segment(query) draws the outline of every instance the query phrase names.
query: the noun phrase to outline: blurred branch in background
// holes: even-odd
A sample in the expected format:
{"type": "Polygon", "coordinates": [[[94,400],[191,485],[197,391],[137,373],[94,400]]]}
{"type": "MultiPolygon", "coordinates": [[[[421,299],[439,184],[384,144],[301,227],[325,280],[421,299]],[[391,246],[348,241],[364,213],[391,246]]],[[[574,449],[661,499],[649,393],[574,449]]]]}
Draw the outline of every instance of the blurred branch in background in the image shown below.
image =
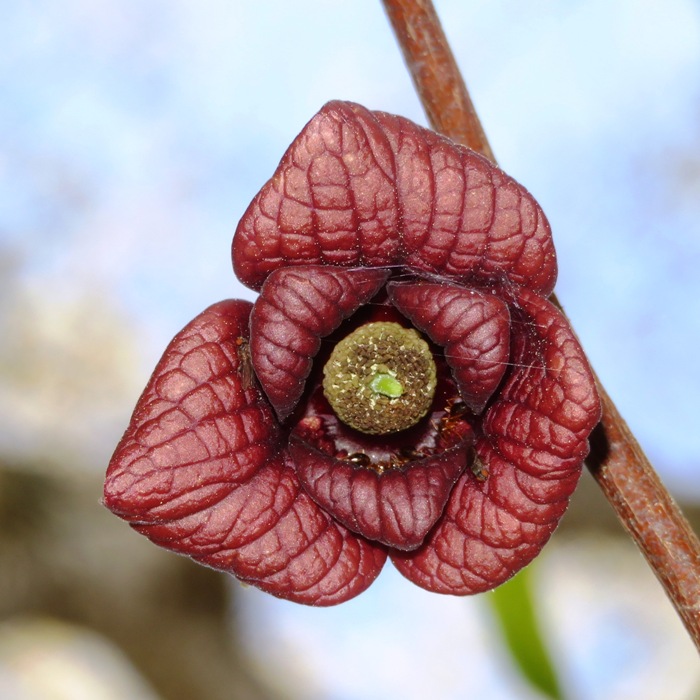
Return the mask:
{"type": "MultiPolygon", "coordinates": [[[[634,538],[655,574],[661,582],[696,645],[700,650],[700,543],[681,512],[664,486],[605,390],[600,386],[603,409],[603,418],[591,441],[592,449],[587,465],[624,526],[634,538]]],[[[453,139],[493,159],[493,155],[434,8],[430,0],[382,0],[404,55],[408,68],[433,128],[453,139]]]]}
{"type": "MultiPolygon", "coordinates": [[[[0,457],[0,619],[3,623],[2,651],[6,653],[18,629],[26,629],[25,639],[35,635],[34,657],[41,657],[42,634],[58,629],[50,621],[60,621],[102,637],[123,652],[161,698],[175,700],[194,698],[268,700],[278,696],[260,680],[244,650],[232,609],[237,601],[224,576],[156,549],[110,515],[100,504],[103,477],[102,456],[95,470],[92,465],[108,439],[112,423],[123,423],[123,416],[115,417],[115,400],[137,391],[137,332],[91,279],[74,280],[69,293],[49,281],[29,289],[23,286],[19,252],[8,246],[0,250],[2,269],[0,375],[5,396],[2,403],[3,447],[0,457]]],[[[8,656],[0,653],[0,672],[8,656]]],[[[53,673],[61,675],[57,656],[53,673]]]]}
{"type": "Polygon", "coordinates": [[[2,461],[0,471],[0,620],[57,619],[75,624],[105,636],[121,649],[162,698],[177,700],[204,698],[211,700],[271,700],[278,696],[263,684],[253,670],[235,626],[231,624],[232,593],[224,576],[182,558],[158,551],[112,517],[100,506],[101,475],[69,471],[57,464],[12,464],[2,461]]]}

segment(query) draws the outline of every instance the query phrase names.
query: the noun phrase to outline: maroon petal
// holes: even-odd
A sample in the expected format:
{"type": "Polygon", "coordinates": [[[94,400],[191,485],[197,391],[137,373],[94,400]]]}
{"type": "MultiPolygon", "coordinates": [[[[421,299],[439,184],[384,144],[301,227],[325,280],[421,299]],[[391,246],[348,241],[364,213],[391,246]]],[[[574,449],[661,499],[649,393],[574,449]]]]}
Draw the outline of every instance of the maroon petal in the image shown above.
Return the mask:
{"type": "Polygon", "coordinates": [[[506,279],[547,295],[553,288],[556,277],[556,259],[547,218],[530,193],[483,157],[401,117],[370,111],[351,102],[329,102],[307,125],[288,149],[275,173],[252,202],[238,226],[233,243],[234,268],[240,280],[258,290],[269,273],[282,266],[310,264],[381,267],[404,265],[483,286],[506,279]]]}
{"type": "Polygon", "coordinates": [[[310,446],[293,435],[290,440],[290,454],[294,461],[297,473],[306,491],[325,510],[345,526],[367,538],[401,550],[410,550],[419,546],[442,513],[451,490],[466,466],[470,448],[464,444],[435,456],[418,460],[401,469],[389,469],[380,474],[372,469],[355,466],[343,460],[336,459],[310,446]]]}
{"type": "Polygon", "coordinates": [[[232,573],[241,580],[279,597],[310,605],[325,606],[343,602],[366,590],[380,572],[386,559],[386,550],[357,537],[322,511],[301,488],[297,476],[280,455],[260,469],[250,481],[233,490],[220,502],[211,507],[173,521],[133,525],[137,530],[159,545],[190,556],[201,563],[232,573]]]}
{"type": "Polygon", "coordinates": [[[251,358],[257,376],[265,393],[282,421],[290,414],[300,399],[315,356],[320,348],[321,340],[338,327],[340,323],[376,294],[388,277],[389,272],[381,269],[342,269],[317,266],[301,266],[276,270],[267,278],[251,315],[251,358]]]}
{"type": "Polygon", "coordinates": [[[152,519],[175,518],[218,501],[235,485],[251,477],[278,449],[278,427],[264,398],[254,386],[243,387],[245,359],[235,339],[247,337],[251,303],[242,301],[227,301],[211,306],[180,332],[165,351],[136,407],[127,431],[117,447],[108,468],[104,492],[105,506],[131,522],[152,519]]]}
{"type": "Polygon", "coordinates": [[[461,287],[447,284],[389,284],[389,295],[393,305],[420,330],[426,333],[434,343],[443,346],[446,360],[451,369],[463,400],[475,413],[480,413],[498,386],[505,372],[510,353],[510,316],[507,305],[499,298],[461,287]]]}
{"type": "Polygon", "coordinates": [[[409,579],[432,591],[455,594],[470,594],[490,589],[503,582],[535,557],[549,538],[566,508],[579,477],[582,462],[588,451],[587,437],[600,418],[600,407],[593,376],[577,340],[563,315],[545,299],[521,289],[512,308],[513,328],[512,373],[494,404],[488,409],[483,425],[483,437],[476,445],[478,458],[488,471],[488,478],[481,483],[467,474],[460,479],[451,496],[443,517],[420,549],[410,554],[396,553],[393,559],[396,566],[409,579]]]}
{"type": "Polygon", "coordinates": [[[104,504],[158,544],[230,573],[278,596],[308,604],[329,605],[349,599],[368,587],[381,570],[386,554],[383,549],[358,538],[320,509],[301,488],[298,479],[279,451],[279,429],[274,416],[247,366],[248,322],[252,304],[241,301],[226,301],[212,306],[191,322],[170,344],[137,405],[132,420],[108,467],[104,496],[104,504]]]}

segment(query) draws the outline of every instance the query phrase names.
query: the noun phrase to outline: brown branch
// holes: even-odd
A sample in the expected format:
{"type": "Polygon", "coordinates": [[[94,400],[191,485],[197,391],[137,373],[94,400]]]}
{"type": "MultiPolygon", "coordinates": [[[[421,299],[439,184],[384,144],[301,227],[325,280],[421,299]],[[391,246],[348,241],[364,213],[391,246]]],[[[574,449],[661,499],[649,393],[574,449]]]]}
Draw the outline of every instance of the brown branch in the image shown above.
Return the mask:
{"type": "MultiPolygon", "coordinates": [[[[700,543],[681,512],[664,486],[610,398],[598,382],[603,406],[603,418],[591,437],[591,454],[587,462],[589,469],[625,528],[632,536],[666,591],[695,644],[700,650],[700,543]]],[[[409,70],[430,122],[435,130],[495,160],[431,0],[382,0],[405,58],[409,70]]]]}
{"type": "Polygon", "coordinates": [[[495,162],[494,156],[435,11],[430,0],[382,0],[398,39],[405,61],[430,123],[434,130],[485,155],[495,162]]]}

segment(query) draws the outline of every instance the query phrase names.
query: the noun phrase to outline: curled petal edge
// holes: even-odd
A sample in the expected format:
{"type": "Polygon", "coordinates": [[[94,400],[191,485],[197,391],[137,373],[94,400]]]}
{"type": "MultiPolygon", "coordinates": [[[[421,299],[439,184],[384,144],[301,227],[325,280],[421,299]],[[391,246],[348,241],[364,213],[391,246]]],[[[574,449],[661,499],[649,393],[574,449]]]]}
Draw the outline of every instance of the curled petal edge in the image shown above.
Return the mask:
{"type": "Polygon", "coordinates": [[[395,307],[419,329],[427,334],[434,343],[442,346],[447,364],[451,369],[463,401],[476,414],[481,413],[505,374],[510,354],[510,316],[507,305],[498,297],[451,284],[422,284],[390,283],[388,287],[389,297],[395,307]]]}
{"type": "Polygon", "coordinates": [[[471,448],[464,443],[437,455],[417,460],[400,469],[389,469],[380,474],[367,467],[356,466],[344,460],[336,459],[319,451],[293,435],[290,440],[290,453],[295,463],[297,473],[306,491],[327,512],[351,530],[369,539],[399,550],[410,550],[420,546],[428,532],[442,514],[451,490],[471,459],[471,448]]]}
{"type": "Polygon", "coordinates": [[[244,284],[259,290],[269,273],[281,267],[315,264],[345,267],[381,267],[404,266],[473,286],[519,285],[547,296],[554,288],[558,268],[550,228],[543,210],[529,192],[484,157],[402,117],[372,111],[351,102],[334,101],[326,104],[293,141],[272,177],[258,193],[240,221],[233,239],[232,254],[235,273],[244,284]]]}
{"type": "Polygon", "coordinates": [[[497,398],[487,411],[483,425],[483,435],[476,444],[477,458],[488,474],[487,480],[478,481],[468,472],[463,475],[450,496],[444,515],[420,549],[409,553],[392,552],[391,557],[398,570],[417,585],[438,593],[465,595],[489,590],[501,584],[534,558],[551,536],[566,508],[580,476],[582,463],[588,452],[588,435],[600,419],[601,409],[594,378],[584,354],[566,319],[550,302],[522,288],[515,294],[511,304],[513,320],[513,371],[497,398]]]}
{"type": "Polygon", "coordinates": [[[377,293],[388,277],[389,271],[378,268],[344,269],[308,265],[275,270],[266,280],[251,314],[251,357],[257,378],[280,420],[284,420],[293,410],[301,397],[315,357],[320,348],[322,339],[336,329],[341,323],[377,293]]]}
{"type": "Polygon", "coordinates": [[[379,573],[387,556],[385,549],[356,536],[323,512],[303,490],[284,452],[280,450],[275,417],[247,367],[249,302],[227,301],[209,307],[176,336],[163,356],[136,407],[132,420],[109,465],[104,492],[104,504],[157,544],[228,572],[277,596],[309,605],[334,605],[365,591],[379,573]]]}

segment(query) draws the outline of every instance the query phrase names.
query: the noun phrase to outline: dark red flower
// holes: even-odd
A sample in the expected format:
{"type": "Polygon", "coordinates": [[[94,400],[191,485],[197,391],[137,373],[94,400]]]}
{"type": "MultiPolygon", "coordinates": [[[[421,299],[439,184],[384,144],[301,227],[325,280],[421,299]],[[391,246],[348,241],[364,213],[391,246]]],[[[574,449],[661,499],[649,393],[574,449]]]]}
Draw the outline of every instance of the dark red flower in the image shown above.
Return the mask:
{"type": "Polygon", "coordinates": [[[155,370],[108,468],[105,505],[157,544],[224,571],[275,595],[308,604],[329,605],[347,600],[369,587],[389,556],[404,576],[431,591],[462,595],[491,589],[514,574],[537,554],[553,532],[576,485],[600,409],[591,370],[567,321],[547,299],[555,284],[556,260],[548,222],[532,195],[486,159],[404,119],[339,101],[327,104],[301,132],[241,220],[233,241],[233,264],[240,281],[261,292],[255,304],[228,300],[209,307],[174,338],[155,370]]]}

